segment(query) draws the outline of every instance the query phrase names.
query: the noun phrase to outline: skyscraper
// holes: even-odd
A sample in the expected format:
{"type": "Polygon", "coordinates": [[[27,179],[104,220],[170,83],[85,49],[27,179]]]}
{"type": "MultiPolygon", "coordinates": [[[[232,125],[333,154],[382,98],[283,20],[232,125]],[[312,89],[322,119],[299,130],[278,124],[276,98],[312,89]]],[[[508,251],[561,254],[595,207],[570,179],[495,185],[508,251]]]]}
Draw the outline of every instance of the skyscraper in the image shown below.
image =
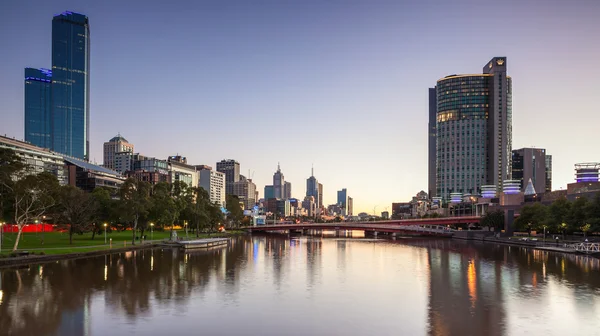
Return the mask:
{"type": "Polygon", "coordinates": [[[115,170],[116,168],[115,161],[118,153],[126,152],[133,153],[134,149],[134,145],[129,143],[125,138],[119,134],[106,142],[104,143],[103,154],[103,166],[110,169],[115,170]]]}
{"type": "Polygon", "coordinates": [[[85,160],[89,160],[89,135],[90,113],[89,99],[90,95],[89,89],[90,77],[90,33],[88,16],[67,11],[53,17],[52,25],[52,77],[51,100],[51,147],[54,151],[85,160]]]}
{"type": "Polygon", "coordinates": [[[24,116],[25,140],[36,146],[44,148],[51,148],[51,138],[50,119],[51,107],[50,103],[51,99],[51,86],[52,74],[51,70],[43,69],[25,68],[25,96],[24,100],[25,104],[24,116]]]}
{"type": "Polygon", "coordinates": [[[322,183],[318,183],[318,205],[317,203],[318,209],[321,209],[323,206],[323,185],[322,183]]]}
{"type": "Polygon", "coordinates": [[[225,159],[216,163],[217,171],[224,173],[226,178],[226,195],[233,195],[233,183],[240,181],[240,165],[237,161],[230,159],[226,160],[225,159]]]}
{"type": "Polygon", "coordinates": [[[278,163],[277,170],[273,176],[273,182],[274,198],[282,199],[285,198],[285,183],[284,176],[280,169],[280,165],[278,163]]]}
{"type": "Polygon", "coordinates": [[[545,158],[546,180],[545,191],[547,192],[551,192],[552,190],[552,155],[547,154],[545,158]]]}
{"type": "Polygon", "coordinates": [[[436,126],[436,117],[437,107],[436,88],[429,88],[429,106],[428,139],[428,185],[429,193],[430,197],[436,197],[436,126]]]}
{"type": "Polygon", "coordinates": [[[284,199],[291,199],[292,197],[292,187],[291,182],[284,181],[284,199]]]}
{"type": "Polygon", "coordinates": [[[511,179],[512,133],[512,82],[510,77],[506,75],[507,66],[505,57],[495,57],[485,66],[482,75],[451,75],[438,80],[436,87],[436,190],[437,196],[449,200],[449,193],[479,193],[482,185],[494,185],[498,192],[502,190],[503,181],[511,179]]]}
{"type": "Polygon", "coordinates": [[[349,216],[353,216],[353,198],[349,196],[348,195],[347,204],[347,211],[346,215],[349,216]]]}
{"type": "Polygon", "coordinates": [[[319,195],[318,182],[316,178],[314,176],[314,169],[311,169],[311,175],[312,176],[307,179],[306,196],[313,196],[314,198],[314,203],[318,205],[319,203],[319,195]]]}
{"type": "Polygon", "coordinates": [[[271,198],[274,198],[274,189],[272,185],[266,185],[264,188],[264,196],[265,200],[267,200],[271,198]]]}
{"type": "Polygon", "coordinates": [[[521,192],[525,190],[530,179],[537,193],[544,193],[546,189],[546,153],[545,149],[531,148],[520,148],[512,151],[512,179],[520,181],[521,192]]]}

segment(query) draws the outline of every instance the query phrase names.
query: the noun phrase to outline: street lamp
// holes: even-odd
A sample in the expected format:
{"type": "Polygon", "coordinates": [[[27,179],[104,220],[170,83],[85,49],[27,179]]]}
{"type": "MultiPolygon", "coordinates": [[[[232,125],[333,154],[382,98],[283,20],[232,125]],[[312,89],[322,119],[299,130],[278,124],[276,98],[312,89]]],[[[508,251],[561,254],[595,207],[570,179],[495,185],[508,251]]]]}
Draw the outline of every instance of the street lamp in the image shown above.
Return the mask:
{"type": "Polygon", "coordinates": [[[151,231],[151,240],[153,240],[153,231],[154,223],[150,223],[151,231]]]}
{"type": "Polygon", "coordinates": [[[107,243],[107,225],[109,224],[105,223],[103,224],[104,228],[104,232],[105,242],[105,246],[107,243]]]}
{"type": "Polygon", "coordinates": [[[1,253],[3,237],[3,230],[2,226],[4,225],[4,222],[0,222],[0,253],[1,253]]]}

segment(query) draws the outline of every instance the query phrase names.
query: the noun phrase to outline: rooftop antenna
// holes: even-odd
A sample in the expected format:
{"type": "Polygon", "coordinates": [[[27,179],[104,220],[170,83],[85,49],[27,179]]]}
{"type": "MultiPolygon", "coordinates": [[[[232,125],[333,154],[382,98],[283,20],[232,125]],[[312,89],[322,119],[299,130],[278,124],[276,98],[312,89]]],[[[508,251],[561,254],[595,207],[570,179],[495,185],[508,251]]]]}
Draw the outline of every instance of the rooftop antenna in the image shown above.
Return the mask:
{"type": "Polygon", "coordinates": [[[278,161],[277,171],[280,171],[280,164],[278,161]]]}
{"type": "Polygon", "coordinates": [[[314,164],[311,164],[311,177],[314,177],[314,164]]]}

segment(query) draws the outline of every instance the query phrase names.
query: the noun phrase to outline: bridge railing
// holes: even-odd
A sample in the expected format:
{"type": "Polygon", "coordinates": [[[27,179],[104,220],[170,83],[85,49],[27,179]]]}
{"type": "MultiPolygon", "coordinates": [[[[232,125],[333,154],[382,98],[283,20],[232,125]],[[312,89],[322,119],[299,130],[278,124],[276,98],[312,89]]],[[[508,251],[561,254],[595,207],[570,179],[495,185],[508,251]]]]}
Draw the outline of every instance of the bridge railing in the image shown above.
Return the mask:
{"type": "Polygon", "coordinates": [[[565,247],[572,248],[577,251],[587,253],[600,253],[600,243],[593,243],[586,242],[582,243],[568,244],[565,247]]]}

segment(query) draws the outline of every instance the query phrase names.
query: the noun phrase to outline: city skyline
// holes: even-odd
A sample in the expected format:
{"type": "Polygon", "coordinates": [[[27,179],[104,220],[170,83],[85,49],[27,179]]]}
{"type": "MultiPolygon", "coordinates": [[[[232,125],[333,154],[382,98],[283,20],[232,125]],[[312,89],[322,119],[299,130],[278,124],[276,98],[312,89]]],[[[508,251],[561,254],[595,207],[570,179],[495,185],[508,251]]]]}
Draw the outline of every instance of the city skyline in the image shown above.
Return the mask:
{"type": "MultiPolygon", "coordinates": [[[[163,159],[178,151],[194,164],[212,164],[230,157],[256,173],[253,179],[259,190],[270,182],[274,165],[280,161],[288,182],[304,187],[311,163],[325,188],[323,205],[335,203],[335,191],[347,187],[355,197],[356,212],[371,212],[374,206],[407,201],[420,190],[427,190],[427,89],[437,80],[453,73],[477,73],[473,66],[500,54],[511,60],[511,74],[516,84],[513,90],[513,148],[531,147],[546,148],[553,156],[553,189],[561,189],[574,180],[573,163],[599,160],[594,144],[586,139],[600,119],[594,111],[594,79],[600,72],[594,63],[600,47],[592,44],[599,5],[589,0],[540,8],[532,3],[493,4],[473,6],[439,3],[432,12],[428,6],[321,3],[250,5],[191,4],[164,8],[150,1],[141,12],[137,3],[120,4],[117,12],[112,2],[84,4],[68,1],[51,4],[27,2],[0,4],[1,11],[12,14],[1,22],[0,41],[8,51],[0,67],[4,77],[0,85],[1,133],[23,140],[23,68],[46,68],[51,51],[49,22],[51,17],[68,9],[85,14],[94,25],[92,33],[90,160],[101,163],[103,142],[119,133],[137,145],[135,151],[163,159]],[[14,35],[11,28],[20,17],[29,17],[28,25],[14,35]],[[373,176],[357,179],[356,165],[378,172],[373,176]],[[488,28],[477,32],[470,24],[452,25],[464,18],[488,28]],[[315,148],[305,153],[289,150],[294,141],[305,148],[315,148]],[[167,26],[164,15],[177,15],[180,20],[167,26]],[[243,135],[248,129],[254,130],[254,146],[243,135]],[[438,35],[441,28],[451,39],[441,42],[438,35]],[[482,15],[493,10],[497,17],[482,15]],[[122,84],[134,78],[135,85],[122,84]],[[468,47],[477,40],[477,49],[468,47]],[[187,36],[194,43],[183,43],[187,36]]],[[[306,190],[296,189],[292,196],[300,199],[306,190]]]]}

